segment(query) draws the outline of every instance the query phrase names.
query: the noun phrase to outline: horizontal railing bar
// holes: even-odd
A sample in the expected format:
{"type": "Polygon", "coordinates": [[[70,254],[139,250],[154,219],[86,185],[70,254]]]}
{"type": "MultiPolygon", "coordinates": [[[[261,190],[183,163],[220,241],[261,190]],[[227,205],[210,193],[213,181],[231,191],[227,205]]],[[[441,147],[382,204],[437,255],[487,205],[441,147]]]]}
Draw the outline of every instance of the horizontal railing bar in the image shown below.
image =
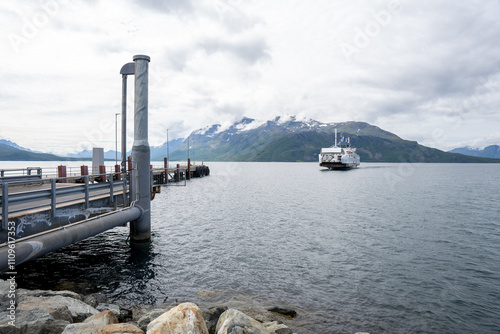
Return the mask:
{"type": "Polygon", "coordinates": [[[13,214],[17,213],[22,212],[33,210],[45,207],[49,208],[46,210],[50,210],[50,203],[44,203],[46,204],[42,204],[26,208],[22,208],[14,210],[9,210],[9,214],[13,214]]]}
{"type": "Polygon", "coordinates": [[[21,202],[27,202],[35,200],[46,199],[50,199],[51,191],[50,189],[46,190],[40,190],[35,192],[25,193],[13,194],[9,194],[8,199],[9,205],[10,203],[21,202]]]}

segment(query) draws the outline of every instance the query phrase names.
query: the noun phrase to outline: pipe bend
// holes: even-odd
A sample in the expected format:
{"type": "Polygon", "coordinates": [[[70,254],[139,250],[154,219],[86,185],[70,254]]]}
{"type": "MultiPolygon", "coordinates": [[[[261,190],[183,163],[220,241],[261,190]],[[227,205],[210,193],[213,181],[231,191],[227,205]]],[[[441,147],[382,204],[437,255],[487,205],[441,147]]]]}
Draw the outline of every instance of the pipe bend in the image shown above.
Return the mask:
{"type": "Polygon", "coordinates": [[[137,220],[139,220],[143,217],[145,210],[135,201],[133,201],[130,206],[130,207],[134,207],[140,210],[140,215],[137,220]]]}

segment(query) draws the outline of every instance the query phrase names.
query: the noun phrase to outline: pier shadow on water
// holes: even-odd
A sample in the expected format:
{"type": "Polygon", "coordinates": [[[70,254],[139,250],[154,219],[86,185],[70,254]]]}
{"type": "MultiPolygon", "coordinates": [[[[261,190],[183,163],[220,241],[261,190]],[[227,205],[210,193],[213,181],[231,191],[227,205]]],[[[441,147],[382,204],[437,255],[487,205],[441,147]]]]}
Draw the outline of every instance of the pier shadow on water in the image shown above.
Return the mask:
{"type": "Polygon", "coordinates": [[[119,228],[67,247],[39,258],[17,266],[17,273],[16,282],[19,288],[57,290],[68,289],[83,294],[88,294],[98,292],[123,294],[125,281],[128,286],[125,290],[129,291],[140,285],[155,278],[155,273],[152,269],[152,263],[156,255],[150,243],[138,244],[131,245],[126,242],[127,228],[119,228]]]}

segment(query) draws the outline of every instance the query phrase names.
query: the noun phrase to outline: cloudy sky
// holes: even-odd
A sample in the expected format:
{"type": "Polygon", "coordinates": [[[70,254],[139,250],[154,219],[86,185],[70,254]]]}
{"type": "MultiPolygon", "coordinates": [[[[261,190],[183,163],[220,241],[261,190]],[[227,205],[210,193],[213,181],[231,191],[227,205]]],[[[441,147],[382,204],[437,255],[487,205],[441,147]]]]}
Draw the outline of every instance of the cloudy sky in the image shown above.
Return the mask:
{"type": "MultiPolygon", "coordinates": [[[[62,154],[95,147],[115,148],[115,114],[121,111],[121,83],[120,68],[136,54],[150,55],[149,126],[150,145],[160,145],[165,141],[168,128],[170,139],[187,136],[191,131],[210,124],[234,122],[244,116],[260,119],[270,119],[280,115],[297,115],[325,122],[364,121],[395,133],[401,137],[444,150],[467,145],[482,147],[500,142],[500,2],[493,0],[470,1],[342,0],[180,0],[158,1],[153,0],[93,1],[67,0],[0,1],[0,123],[0,137],[31,149],[62,154]]],[[[133,114],[133,76],[129,81],[129,116],[133,114]]],[[[129,117],[128,147],[132,144],[132,117],[129,117]]]]}

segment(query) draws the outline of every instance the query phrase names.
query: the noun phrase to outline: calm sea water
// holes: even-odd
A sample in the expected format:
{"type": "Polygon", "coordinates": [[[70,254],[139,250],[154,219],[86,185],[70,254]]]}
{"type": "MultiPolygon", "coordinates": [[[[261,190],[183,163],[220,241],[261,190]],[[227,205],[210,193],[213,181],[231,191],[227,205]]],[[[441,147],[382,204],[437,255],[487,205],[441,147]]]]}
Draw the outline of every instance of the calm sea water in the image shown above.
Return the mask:
{"type": "Polygon", "coordinates": [[[360,330],[375,333],[500,333],[500,164],[362,164],[359,169],[348,171],[321,171],[316,163],[209,163],[211,176],[189,181],[187,185],[163,188],[152,203],[152,244],[132,250],[126,243],[128,228],[119,228],[18,267],[18,284],[22,287],[54,288],[64,283],[86,291],[102,291],[115,301],[133,304],[158,304],[178,300],[190,300],[204,305],[229,302],[264,307],[278,305],[297,309],[299,316],[290,323],[296,333],[353,333],[360,330]]]}

